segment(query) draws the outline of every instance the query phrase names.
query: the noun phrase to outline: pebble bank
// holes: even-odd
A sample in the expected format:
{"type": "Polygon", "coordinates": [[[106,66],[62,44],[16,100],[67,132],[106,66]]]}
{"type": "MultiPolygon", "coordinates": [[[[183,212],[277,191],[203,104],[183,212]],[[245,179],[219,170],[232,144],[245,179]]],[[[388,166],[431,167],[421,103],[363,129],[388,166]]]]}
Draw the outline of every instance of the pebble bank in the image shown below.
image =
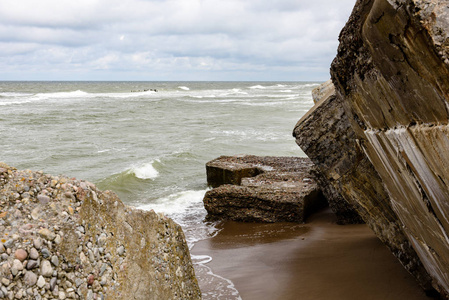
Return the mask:
{"type": "Polygon", "coordinates": [[[194,272],[184,235],[179,225],[163,215],[150,211],[143,211],[124,205],[116,195],[109,191],[99,191],[93,183],[63,176],[51,176],[40,171],[18,170],[0,162],[0,298],[15,299],[201,299],[201,294],[194,272]]]}

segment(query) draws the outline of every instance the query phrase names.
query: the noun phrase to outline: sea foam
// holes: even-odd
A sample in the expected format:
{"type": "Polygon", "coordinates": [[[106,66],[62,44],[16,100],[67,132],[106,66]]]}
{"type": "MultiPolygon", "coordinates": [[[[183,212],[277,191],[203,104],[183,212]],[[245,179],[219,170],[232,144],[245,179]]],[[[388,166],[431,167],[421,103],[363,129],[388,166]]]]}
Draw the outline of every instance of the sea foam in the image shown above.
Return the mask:
{"type": "Polygon", "coordinates": [[[158,177],[159,173],[155,168],[153,165],[154,161],[150,161],[152,162],[147,163],[137,166],[133,166],[129,171],[129,173],[134,174],[137,178],[144,179],[154,179],[158,177]]]}
{"type": "MultiPolygon", "coordinates": [[[[201,203],[207,190],[202,190],[196,191],[192,190],[188,190],[172,194],[166,197],[158,199],[152,203],[143,205],[138,208],[145,210],[149,210],[153,209],[154,211],[163,213],[172,216],[176,214],[184,214],[192,204],[197,203],[201,203]]],[[[179,218],[177,221],[182,222],[179,218]]]]}
{"type": "Polygon", "coordinates": [[[265,89],[265,87],[260,85],[257,85],[249,87],[251,89],[265,89]]]}

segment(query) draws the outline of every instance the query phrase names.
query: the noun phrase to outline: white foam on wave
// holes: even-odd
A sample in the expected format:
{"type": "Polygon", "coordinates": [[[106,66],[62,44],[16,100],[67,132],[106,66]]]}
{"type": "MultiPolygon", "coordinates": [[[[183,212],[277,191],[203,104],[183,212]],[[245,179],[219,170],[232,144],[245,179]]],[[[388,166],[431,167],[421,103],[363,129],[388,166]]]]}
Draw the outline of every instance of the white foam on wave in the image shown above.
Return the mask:
{"type": "MultiPolygon", "coordinates": [[[[240,105],[246,106],[265,107],[270,107],[281,106],[286,104],[286,102],[278,101],[269,101],[265,102],[241,102],[240,105]]],[[[295,97],[289,97],[291,98],[277,99],[280,100],[288,100],[295,99],[295,97]]]]}
{"type": "Polygon", "coordinates": [[[148,91],[137,92],[123,93],[108,93],[90,94],[93,95],[95,97],[99,97],[118,98],[132,98],[141,97],[152,96],[153,94],[157,94],[157,92],[152,90],[148,90],[148,91]]]}
{"type": "MultiPolygon", "coordinates": [[[[214,225],[203,221],[207,213],[203,205],[202,201],[207,190],[189,190],[178,192],[157,200],[153,203],[139,206],[140,209],[147,210],[153,210],[159,213],[163,213],[182,226],[189,249],[192,250],[196,242],[215,236],[218,232],[214,225]]],[[[191,257],[199,283],[203,293],[203,300],[219,299],[242,300],[232,281],[214,273],[208,265],[213,259],[210,255],[191,255],[191,257]]]]}
{"type": "Polygon", "coordinates": [[[0,106],[12,105],[17,104],[27,103],[31,101],[0,101],[0,106]]]}
{"type": "Polygon", "coordinates": [[[266,87],[260,85],[257,85],[249,87],[251,89],[266,89],[266,87]]]}
{"type": "Polygon", "coordinates": [[[238,88],[234,88],[230,90],[220,94],[219,96],[222,97],[238,95],[248,95],[248,92],[245,92],[238,88]]]}
{"type": "Polygon", "coordinates": [[[205,264],[210,262],[211,260],[212,262],[212,257],[211,257],[208,255],[195,255],[191,254],[191,258],[194,263],[201,264],[205,264]]]}
{"type": "Polygon", "coordinates": [[[178,86],[179,89],[188,91],[189,90],[191,89],[185,86],[178,86]]]}
{"type": "Polygon", "coordinates": [[[305,84],[302,84],[296,87],[297,88],[301,89],[315,87],[320,85],[320,83],[309,83],[305,84]]]}
{"type": "Polygon", "coordinates": [[[285,139],[285,136],[279,134],[275,132],[271,132],[254,130],[249,130],[245,131],[239,130],[224,130],[220,131],[216,130],[212,130],[211,132],[210,130],[211,135],[218,136],[216,137],[223,136],[233,136],[236,140],[240,141],[247,140],[258,140],[263,141],[276,140],[280,140],[285,139]]]}
{"type": "Polygon", "coordinates": [[[62,99],[86,97],[90,94],[86,92],[81,90],[77,90],[75,91],[66,92],[46,93],[39,93],[33,96],[36,98],[41,99],[43,98],[48,99],[62,99]]]}
{"type": "Polygon", "coordinates": [[[144,179],[154,179],[158,177],[159,173],[152,164],[156,161],[150,161],[152,162],[142,164],[142,165],[137,166],[133,166],[129,171],[129,173],[134,174],[137,178],[144,179]]]}
{"type": "Polygon", "coordinates": [[[34,94],[26,93],[9,92],[2,92],[1,94],[0,92],[0,97],[19,97],[30,96],[34,94]]]}
{"type": "Polygon", "coordinates": [[[158,199],[152,203],[139,206],[140,209],[147,210],[153,210],[156,212],[160,212],[168,215],[171,217],[176,214],[184,214],[192,204],[197,203],[201,203],[207,190],[201,190],[197,191],[193,190],[189,190],[172,194],[166,197],[158,199]]]}
{"type": "Polygon", "coordinates": [[[205,300],[219,299],[234,300],[242,300],[241,296],[240,296],[238,291],[235,287],[232,281],[219,275],[215,274],[212,269],[206,264],[213,260],[212,257],[205,255],[192,255],[192,261],[194,265],[195,272],[202,294],[202,299],[205,300]]]}
{"type": "Polygon", "coordinates": [[[196,95],[197,96],[193,95],[189,97],[200,99],[207,98],[216,98],[216,96],[214,95],[204,95],[206,96],[196,95]]]}
{"type": "Polygon", "coordinates": [[[0,93],[0,105],[6,105],[23,104],[33,102],[46,101],[79,100],[99,98],[119,98],[121,99],[126,98],[147,97],[157,93],[157,92],[149,90],[149,91],[136,92],[116,93],[91,93],[80,90],[65,92],[43,93],[32,94],[18,93],[0,93]]]}

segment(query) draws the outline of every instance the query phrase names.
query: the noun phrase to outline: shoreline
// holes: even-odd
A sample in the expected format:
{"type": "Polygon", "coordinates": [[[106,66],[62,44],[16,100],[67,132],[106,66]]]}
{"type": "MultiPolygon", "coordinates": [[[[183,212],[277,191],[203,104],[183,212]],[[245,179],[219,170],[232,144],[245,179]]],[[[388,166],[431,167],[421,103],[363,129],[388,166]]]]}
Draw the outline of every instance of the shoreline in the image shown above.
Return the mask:
{"type": "Polygon", "coordinates": [[[306,224],[284,223],[272,223],[268,224],[224,222],[220,225],[221,231],[213,238],[196,243],[191,251],[192,255],[206,255],[213,258],[207,265],[213,273],[231,280],[243,300],[254,299],[308,299],[312,300],[329,299],[337,300],[358,299],[387,299],[429,300],[414,278],[405,270],[391,253],[366,225],[336,225],[336,219],[329,208],[310,217],[306,224]]]}

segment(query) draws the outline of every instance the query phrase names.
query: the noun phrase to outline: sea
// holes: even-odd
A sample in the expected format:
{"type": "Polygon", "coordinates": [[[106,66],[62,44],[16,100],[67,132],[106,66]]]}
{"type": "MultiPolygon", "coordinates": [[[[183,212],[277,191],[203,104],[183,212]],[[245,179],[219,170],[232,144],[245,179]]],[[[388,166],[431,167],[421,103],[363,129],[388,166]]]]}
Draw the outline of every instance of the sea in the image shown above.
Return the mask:
{"type": "MultiPolygon", "coordinates": [[[[183,227],[190,250],[199,241],[213,237],[218,231],[217,224],[205,221],[206,213],[202,201],[207,188],[205,163],[222,155],[239,155],[243,154],[281,156],[305,156],[292,137],[292,132],[296,123],[314,104],[310,93],[320,82],[115,82],[61,82],[13,81],[0,83],[0,160],[19,169],[42,170],[47,173],[84,179],[96,184],[98,188],[112,190],[128,205],[165,214],[183,227]]],[[[237,290],[229,279],[213,273],[207,264],[214,259],[207,255],[197,255],[192,258],[204,299],[241,299],[237,290]]]]}

